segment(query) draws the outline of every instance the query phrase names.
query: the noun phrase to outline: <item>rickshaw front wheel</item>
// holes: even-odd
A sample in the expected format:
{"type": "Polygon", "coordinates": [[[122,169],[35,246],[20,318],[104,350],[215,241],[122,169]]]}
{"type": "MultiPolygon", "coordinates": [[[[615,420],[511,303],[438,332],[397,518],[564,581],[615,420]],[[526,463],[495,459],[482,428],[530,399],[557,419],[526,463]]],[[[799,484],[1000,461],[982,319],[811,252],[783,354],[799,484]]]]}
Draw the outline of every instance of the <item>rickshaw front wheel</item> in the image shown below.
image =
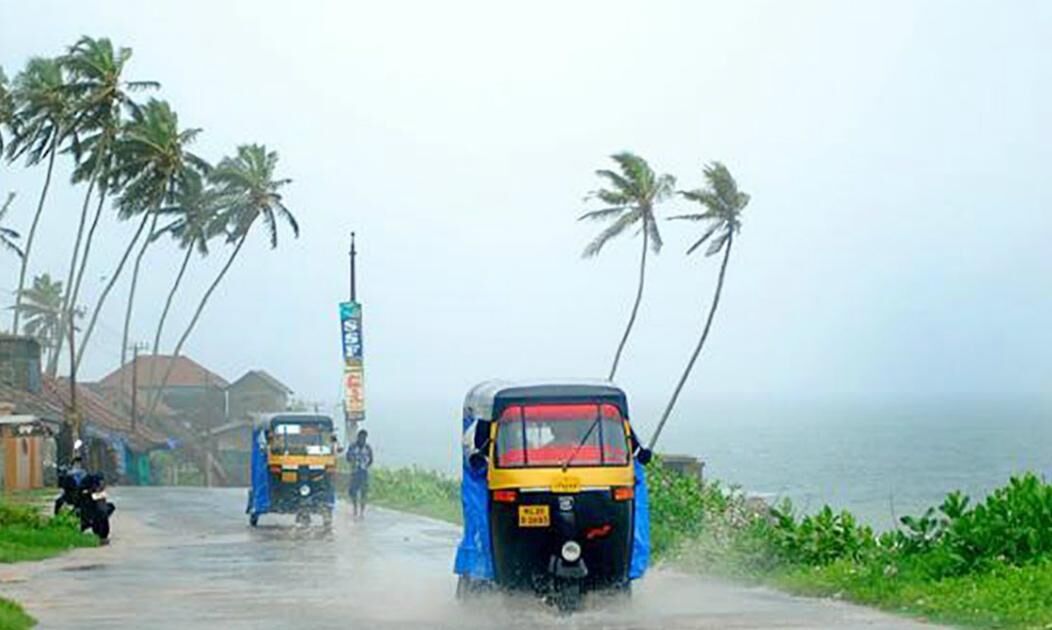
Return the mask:
{"type": "Polygon", "coordinates": [[[296,514],[296,525],[303,527],[308,527],[310,524],[310,513],[302,511],[296,514]]]}
{"type": "Polygon", "coordinates": [[[322,515],[323,527],[326,529],[331,529],[332,525],[333,517],[332,508],[328,508],[322,511],[322,515]]]}
{"type": "Polygon", "coordinates": [[[259,519],[259,515],[254,513],[251,513],[249,517],[249,523],[251,527],[256,527],[258,524],[259,519]]]}
{"type": "Polygon", "coordinates": [[[557,585],[556,590],[552,598],[553,602],[560,614],[568,615],[580,610],[582,602],[581,584],[576,581],[566,581],[557,585]]]}

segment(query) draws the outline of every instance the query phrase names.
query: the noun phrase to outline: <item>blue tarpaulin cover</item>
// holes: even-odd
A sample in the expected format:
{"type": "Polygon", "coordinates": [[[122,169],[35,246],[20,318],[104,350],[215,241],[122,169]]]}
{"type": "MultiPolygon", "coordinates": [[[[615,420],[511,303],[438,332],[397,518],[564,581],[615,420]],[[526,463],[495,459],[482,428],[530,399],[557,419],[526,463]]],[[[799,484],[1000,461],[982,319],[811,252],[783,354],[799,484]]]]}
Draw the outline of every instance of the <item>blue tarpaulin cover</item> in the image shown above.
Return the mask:
{"type": "Polygon", "coordinates": [[[251,484],[249,503],[249,512],[255,514],[262,514],[268,512],[270,507],[269,476],[264,428],[260,427],[253,430],[252,439],[253,446],[251,460],[251,484]]]}
{"type": "Polygon", "coordinates": [[[456,574],[480,580],[494,580],[495,574],[489,529],[487,474],[485,470],[473,470],[469,464],[468,459],[473,449],[473,438],[475,426],[475,420],[470,414],[466,414],[463,421],[464,435],[464,444],[462,460],[462,482],[461,493],[464,528],[463,537],[457,549],[454,570],[456,574]]]}
{"type": "Polygon", "coordinates": [[[634,467],[635,472],[634,493],[634,531],[633,548],[629,573],[630,579],[637,579],[643,576],[648,566],[650,549],[650,540],[649,501],[644,466],[635,460],[634,467]]]}

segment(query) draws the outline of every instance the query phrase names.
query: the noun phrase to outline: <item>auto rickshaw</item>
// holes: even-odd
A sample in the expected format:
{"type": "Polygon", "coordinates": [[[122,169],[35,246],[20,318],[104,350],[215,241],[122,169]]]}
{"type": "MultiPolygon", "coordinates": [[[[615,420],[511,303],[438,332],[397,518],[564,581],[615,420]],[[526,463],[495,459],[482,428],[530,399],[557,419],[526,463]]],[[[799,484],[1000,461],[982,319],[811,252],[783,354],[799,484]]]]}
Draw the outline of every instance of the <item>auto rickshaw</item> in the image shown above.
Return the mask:
{"type": "Polygon", "coordinates": [[[640,445],[631,428],[625,392],[609,381],[558,381],[517,383],[490,380],[471,389],[465,398],[463,419],[462,494],[464,533],[457,552],[454,570],[458,575],[457,598],[464,600],[483,590],[532,591],[565,613],[578,609],[586,592],[604,590],[629,595],[632,582],[646,571],[649,553],[649,519],[644,467],[651,453],[640,445]]]}
{"type": "Polygon", "coordinates": [[[257,526],[260,515],[270,512],[296,515],[297,525],[309,525],[312,514],[320,514],[325,528],[330,526],[335,502],[334,481],[336,470],[336,455],[334,451],[333,422],[329,416],[305,413],[281,413],[260,415],[254,423],[251,465],[251,480],[246,511],[251,526],[257,526]]]}

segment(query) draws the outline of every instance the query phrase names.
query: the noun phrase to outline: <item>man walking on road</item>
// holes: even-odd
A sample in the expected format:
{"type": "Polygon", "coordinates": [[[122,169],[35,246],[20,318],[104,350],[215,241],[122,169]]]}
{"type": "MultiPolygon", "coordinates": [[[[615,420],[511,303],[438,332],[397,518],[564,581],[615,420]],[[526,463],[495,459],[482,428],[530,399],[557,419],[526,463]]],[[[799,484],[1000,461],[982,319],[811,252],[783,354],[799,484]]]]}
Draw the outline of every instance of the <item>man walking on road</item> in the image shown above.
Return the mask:
{"type": "Polygon", "coordinates": [[[365,512],[368,488],[368,472],[373,463],[373,454],[371,446],[367,444],[367,430],[358,431],[356,441],[347,448],[346,459],[350,465],[351,475],[349,492],[353,507],[354,518],[362,518],[365,512]]]}

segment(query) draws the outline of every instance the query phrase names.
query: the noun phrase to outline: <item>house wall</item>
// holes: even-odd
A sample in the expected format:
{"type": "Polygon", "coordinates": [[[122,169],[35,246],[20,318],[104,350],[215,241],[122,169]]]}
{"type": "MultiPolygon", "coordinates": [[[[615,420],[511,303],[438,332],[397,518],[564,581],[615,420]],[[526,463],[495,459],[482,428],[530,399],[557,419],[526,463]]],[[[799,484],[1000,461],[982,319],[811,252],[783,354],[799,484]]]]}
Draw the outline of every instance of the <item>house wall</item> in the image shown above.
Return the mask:
{"type": "Polygon", "coordinates": [[[283,392],[279,392],[258,378],[249,377],[228,388],[230,419],[236,420],[245,418],[254,413],[273,413],[285,411],[288,403],[287,394],[283,392]]]}
{"type": "Polygon", "coordinates": [[[3,486],[5,490],[23,490],[43,488],[43,442],[46,438],[42,436],[18,436],[6,435],[0,439],[0,447],[3,451],[3,486]]]}

